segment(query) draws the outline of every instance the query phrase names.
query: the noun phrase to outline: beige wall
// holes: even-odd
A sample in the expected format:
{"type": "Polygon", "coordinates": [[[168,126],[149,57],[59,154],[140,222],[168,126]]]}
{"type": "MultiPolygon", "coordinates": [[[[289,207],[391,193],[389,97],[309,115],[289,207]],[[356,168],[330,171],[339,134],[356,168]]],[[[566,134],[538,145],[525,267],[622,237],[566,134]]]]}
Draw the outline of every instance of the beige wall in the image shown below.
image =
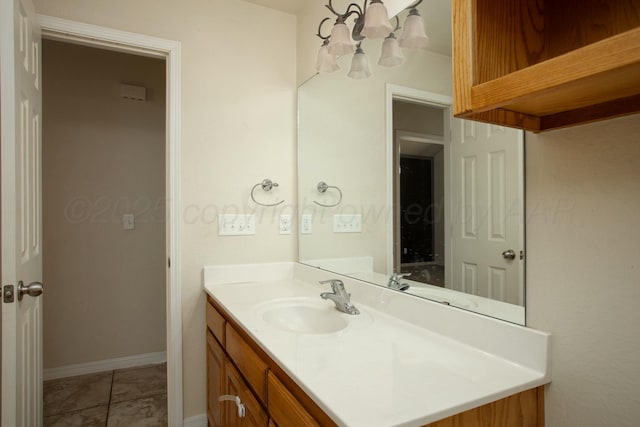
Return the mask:
{"type": "Polygon", "coordinates": [[[399,130],[424,134],[433,135],[444,136],[444,122],[443,110],[441,109],[405,101],[393,101],[393,122],[394,130],[399,130]]]}
{"type": "Polygon", "coordinates": [[[547,425],[551,427],[574,426],[588,427],[613,426],[636,426],[640,417],[640,406],[638,398],[640,347],[640,308],[639,264],[640,256],[640,228],[638,224],[640,209],[640,114],[635,116],[536,135],[526,134],[527,209],[527,325],[552,333],[552,382],[547,388],[546,401],[547,425]]]}
{"type": "Polygon", "coordinates": [[[44,368],[50,368],[165,350],[165,229],[163,201],[165,193],[165,61],[45,40],[43,44],[43,156],[44,278],[48,288],[44,300],[44,368]],[[147,91],[147,102],[120,99],[119,84],[123,82],[144,86],[147,91]],[[135,213],[135,230],[124,231],[122,226],[124,213],[135,213]]]}
{"type": "Polygon", "coordinates": [[[257,209],[259,219],[256,236],[217,237],[217,214],[221,209],[251,211],[255,208],[248,195],[254,184],[267,177],[279,182],[278,195],[287,201],[279,210],[292,212],[296,191],[295,171],[296,21],[294,16],[237,0],[198,1],[142,0],[133,2],[124,0],[60,0],[54,1],[36,0],[38,13],[179,41],[182,45],[182,193],[183,213],[182,236],[182,259],[184,416],[188,417],[204,413],[206,407],[205,370],[205,298],[202,289],[202,269],[204,265],[295,260],[297,256],[296,235],[279,235],[276,208],[257,209]]]}

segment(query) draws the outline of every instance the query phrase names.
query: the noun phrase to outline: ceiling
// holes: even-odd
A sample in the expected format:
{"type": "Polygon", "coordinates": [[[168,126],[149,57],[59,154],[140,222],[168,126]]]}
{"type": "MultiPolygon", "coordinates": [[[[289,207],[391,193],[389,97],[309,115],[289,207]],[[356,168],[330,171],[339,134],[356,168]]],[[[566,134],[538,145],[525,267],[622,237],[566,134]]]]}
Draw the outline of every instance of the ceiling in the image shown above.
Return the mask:
{"type": "MultiPolygon", "coordinates": [[[[420,12],[425,21],[425,27],[429,40],[429,50],[449,56],[451,56],[451,0],[424,0],[419,7],[420,12]]],[[[288,13],[295,14],[300,10],[315,1],[325,1],[323,0],[244,0],[246,1],[288,13]]],[[[316,28],[309,29],[315,33],[316,28]]]]}

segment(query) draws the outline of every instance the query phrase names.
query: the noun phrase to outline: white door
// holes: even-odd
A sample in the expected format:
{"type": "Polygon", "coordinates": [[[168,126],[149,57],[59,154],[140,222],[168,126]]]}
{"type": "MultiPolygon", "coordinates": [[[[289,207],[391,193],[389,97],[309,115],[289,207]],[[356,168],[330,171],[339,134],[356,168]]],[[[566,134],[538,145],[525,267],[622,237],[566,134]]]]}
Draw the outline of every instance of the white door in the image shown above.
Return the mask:
{"type": "Polygon", "coordinates": [[[523,277],[524,232],[523,217],[523,133],[519,130],[476,122],[457,119],[453,119],[451,147],[451,234],[450,257],[451,261],[450,280],[447,286],[453,289],[514,304],[524,305],[523,277]]]}
{"type": "Polygon", "coordinates": [[[30,288],[34,295],[39,293],[37,289],[42,279],[41,160],[41,135],[40,52],[41,42],[39,26],[30,0],[1,0],[0,4],[1,106],[1,192],[2,213],[1,224],[2,276],[3,297],[2,308],[2,426],[30,427],[42,425],[42,297],[20,294],[18,287],[20,283],[30,288]]]}

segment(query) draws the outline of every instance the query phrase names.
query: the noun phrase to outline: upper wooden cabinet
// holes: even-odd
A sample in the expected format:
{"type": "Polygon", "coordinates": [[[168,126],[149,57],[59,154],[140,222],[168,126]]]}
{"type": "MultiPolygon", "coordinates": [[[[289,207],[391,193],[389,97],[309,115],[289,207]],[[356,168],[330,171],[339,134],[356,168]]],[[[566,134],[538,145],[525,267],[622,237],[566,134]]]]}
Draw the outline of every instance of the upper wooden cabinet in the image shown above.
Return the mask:
{"type": "Polygon", "coordinates": [[[640,0],[453,0],[453,43],[454,113],[457,117],[519,128],[537,132],[585,123],[633,113],[640,112],[640,0]]]}

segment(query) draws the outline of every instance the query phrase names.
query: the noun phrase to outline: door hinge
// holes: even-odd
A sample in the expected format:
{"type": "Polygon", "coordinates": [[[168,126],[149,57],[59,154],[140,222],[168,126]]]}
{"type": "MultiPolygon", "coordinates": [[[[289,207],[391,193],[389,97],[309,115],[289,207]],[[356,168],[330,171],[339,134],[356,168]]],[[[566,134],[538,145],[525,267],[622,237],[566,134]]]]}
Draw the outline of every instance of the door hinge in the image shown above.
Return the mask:
{"type": "Polygon", "coordinates": [[[168,260],[168,268],[171,268],[171,261],[169,257],[168,260]]]}
{"type": "Polygon", "coordinates": [[[13,303],[15,300],[15,296],[14,285],[5,285],[3,288],[3,302],[6,303],[13,303]]]}

